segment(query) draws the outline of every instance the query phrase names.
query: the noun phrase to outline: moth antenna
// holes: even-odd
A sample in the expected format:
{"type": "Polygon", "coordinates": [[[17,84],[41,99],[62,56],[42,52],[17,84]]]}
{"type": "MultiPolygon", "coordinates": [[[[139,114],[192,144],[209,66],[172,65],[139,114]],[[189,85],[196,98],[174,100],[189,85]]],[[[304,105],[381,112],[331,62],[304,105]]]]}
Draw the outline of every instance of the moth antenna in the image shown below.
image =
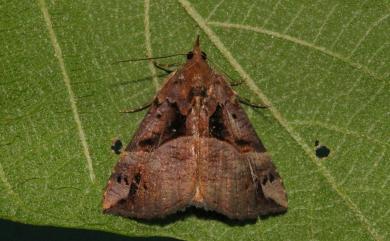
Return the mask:
{"type": "Polygon", "coordinates": [[[180,53],[179,54],[175,54],[163,56],[154,57],[146,58],[142,58],[128,59],[116,61],[112,63],[112,65],[115,64],[126,62],[133,62],[149,60],[158,59],[168,58],[178,56],[184,56],[187,54],[180,53]]]}
{"type": "Polygon", "coordinates": [[[122,113],[133,113],[138,112],[144,110],[148,108],[152,105],[152,102],[148,103],[143,106],[133,109],[129,109],[121,111],[119,112],[122,113]]]}
{"type": "Polygon", "coordinates": [[[163,66],[160,64],[154,61],[153,62],[154,66],[159,69],[164,71],[168,74],[172,73],[173,72],[175,71],[170,69],[169,70],[169,66],[168,68],[163,66]]]}

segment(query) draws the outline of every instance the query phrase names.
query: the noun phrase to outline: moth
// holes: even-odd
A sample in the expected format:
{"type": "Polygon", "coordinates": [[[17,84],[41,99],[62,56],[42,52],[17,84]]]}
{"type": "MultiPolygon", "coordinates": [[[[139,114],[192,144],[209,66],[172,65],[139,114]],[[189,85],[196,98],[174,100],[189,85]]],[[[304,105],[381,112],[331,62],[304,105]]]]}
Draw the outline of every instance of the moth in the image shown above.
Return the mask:
{"type": "Polygon", "coordinates": [[[147,113],[131,141],[121,154],[105,189],[103,200],[103,212],[112,214],[141,219],[150,219],[161,218],[192,206],[221,213],[231,219],[253,219],[259,216],[285,212],[288,206],[286,192],[280,175],[242,108],[238,96],[222,75],[213,70],[207,63],[207,56],[200,48],[198,35],[192,51],[188,53],[186,63],[179,69],[169,75],[161,89],[157,93],[147,113]]]}

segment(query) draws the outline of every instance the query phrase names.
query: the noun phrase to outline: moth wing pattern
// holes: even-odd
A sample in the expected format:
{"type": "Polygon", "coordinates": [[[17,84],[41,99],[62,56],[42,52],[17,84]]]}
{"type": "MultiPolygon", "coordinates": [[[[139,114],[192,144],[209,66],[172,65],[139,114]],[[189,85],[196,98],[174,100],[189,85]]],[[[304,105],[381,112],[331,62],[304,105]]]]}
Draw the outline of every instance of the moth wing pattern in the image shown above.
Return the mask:
{"type": "Polygon", "coordinates": [[[262,215],[285,212],[287,208],[287,197],[282,180],[264,146],[258,137],[247,116],[236,98],[236,94],[224,78],[209,67],[206,61],[206,55],[200,50],[198,38],[192,52],[188,55],[186,64],[180,69],[171,74],[157,94],[150,108],[131,141],[122,153],[119,161],[116,165],[106,187],[103,200],[103,210],[107,213],[144,219],[162,218],[192,205],[221,213],[232,219],[252,219],[262,215]]]}
{"type": "MultiPolygon", "coordinates": [[[[184,135],[185,133],[185,116],[180,111],[178,103],[180,103],[180,96],[175,98],[167,99],[169,98],[161,98],[161,96],[165,96],[164,88],[159,91],[146,115],[139,126],[131,142],[127,146],[125,150],[129,152],[133,152],[142,151],[151,152],[164,143],[184,135]]],[[[165,84],[165,90],[167,86],[170,87],[176,86],[178,79],[176,72],[173,72],[168,78],[165,84]]],[[[167,94],[173,93],[176,91],[171,89],[167,94]]],[[[181,84],[177,87],[180,88],[181,84]]]]}
{"type": "Polygon", "coordinates": [[[205,160],[198,165],[199,170],[201,183],[204,206],[208,209],[217,211],[233,219],[239,219],[254,218],[260,215],[266,215],[272,213],[280,213],[287,210],[287,198],[281,178],[271,160],[270,156],[261,142],[256,133],[246,114],[235,97],[235,94],[222,76],[219,76],[219,85],[213,88],[215,92],[213,96],[217,99],[215,111],[210,118],[210,127],[211,138],[203,139],[200,149],[203,156],[198,160],[205,160]],[[228,99],[224,99],[225,96],[232,96],[228,99]]]}
{"type": "Polygon", "coordinates": [[[198,160],[203,160],[199,166],[200,184],[200,191],[203,198],[198,205],[203,206],[209,210],[214,210],[227,216],[232,219],[242,219],[255,218],[260,215],[284,212],[287,207],[287,201],[283,185],[280,177],[271,161],[270,156],[265,153],[249,152],[245,153],[241,153],[231,145],[225,142],[211,138],[202,139],[202,145],[201,149],[202,157],[198,160]],[[241,165],[236,163],[242,163],[241,165]]]}
{"type": "Polygon", "coordinates": [[[194,194],[195,186],[195,180],[194,176],[196,167],[196,162],[195,157],[189,150],[184,152],[183,151],[187,145],[191,145],[191,139],[182,137],[166,143],[154,151],[149,153],[141,152],[124,152],[113,173],[110,178],[104,195],[105,199],[103,205],[106,212],[123,216],[147,219],[166,216],[175,212],[186,208],[190,202],[194,194]]]}

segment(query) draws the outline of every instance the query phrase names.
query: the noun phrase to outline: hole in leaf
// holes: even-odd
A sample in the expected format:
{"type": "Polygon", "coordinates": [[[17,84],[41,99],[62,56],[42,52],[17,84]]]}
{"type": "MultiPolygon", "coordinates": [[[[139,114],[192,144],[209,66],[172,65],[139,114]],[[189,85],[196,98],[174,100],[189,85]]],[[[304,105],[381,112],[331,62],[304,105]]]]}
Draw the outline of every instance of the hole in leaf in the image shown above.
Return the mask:
{"type": "Polygon", "coordinates": [[[330,153],[330,149],[328,147],[324,146],[319,146],[318,148],[317,146],[316,152],[316,156],[320,158],[324,158],[328,156],[330,153]]]}
{"type": "Polygon", "coordinates": [[[121,141],[122,140],[117,139],[115,140],[114,141],[111,146],[111,150],[116,154],[120,154],[121,152],[121,148],[122,150],[123,145],[121,141]]]}
{"type": "Polygon", "coordinates": [[[315,146],[318,146],[319,144],[319,140],[316,140],[315,142],[315,146]]]}
{"type": "Polygon", "coordinates": [[[327,157],[330,153],[330,149],[327,146],[323,145],[320,144],[319,140],[316,140],[315,143],[316,148],[315,153],[316,151],[316,156],[319,158],[323,158],[327,157]]]}

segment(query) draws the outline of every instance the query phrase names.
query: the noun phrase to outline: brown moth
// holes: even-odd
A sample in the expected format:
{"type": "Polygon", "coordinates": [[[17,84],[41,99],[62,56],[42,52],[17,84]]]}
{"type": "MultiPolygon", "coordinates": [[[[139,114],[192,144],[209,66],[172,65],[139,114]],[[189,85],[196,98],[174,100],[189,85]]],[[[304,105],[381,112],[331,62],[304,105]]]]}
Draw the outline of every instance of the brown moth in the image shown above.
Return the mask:
{"type": "Polygon", "coordinates": [[[129,217],[144,219],[161,218],[190,206],[194,206],[218,212],[232,219],[252,219],[262,215],[285,212],[287,208],[287,196],[280,176],[242,108],[240,106],[238,97],[222,75],[218,74],[208,65],[205,53],[201,51],[198,37],[192,51],[187,54],[187,62],[179,69],[169,76],[155,98],[149,110],[133,138],[122,153],[105,189],[103,201],[104,212],[129,217]]]}

